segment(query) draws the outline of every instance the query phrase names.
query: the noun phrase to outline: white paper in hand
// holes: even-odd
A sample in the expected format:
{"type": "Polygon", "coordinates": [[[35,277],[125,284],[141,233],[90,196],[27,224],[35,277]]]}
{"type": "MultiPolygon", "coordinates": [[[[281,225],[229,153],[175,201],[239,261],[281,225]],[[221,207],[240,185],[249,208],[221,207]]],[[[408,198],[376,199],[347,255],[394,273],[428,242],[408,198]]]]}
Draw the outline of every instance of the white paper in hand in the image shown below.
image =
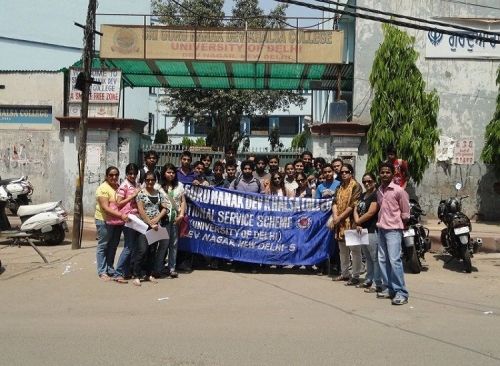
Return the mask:
{"type": "Polygon", "coordinates": [[[148,225],[141,220],[141,219],[134,215],[128,215],[129,219],[130,220],[125,223],[125,226],[130,228],[143,234],[145,234],[148,228],[148,225]]]}
{"type": "Polygon", "coordinates": [[[154,230],[152,229],[146,232],[145,235],[149,245],[150,245],[160,240],[169,239],[169,235],[167,229],[159,225],[158,230],[154,230]]]}
{"type": "Polygon", "coordinates": [[[368,230],[363,228],[361,234],[358,234],[357,230],[348,230],[344,231],[345,237],[346,246],[367,245],[369,244],[369,241],[368,230]]]}

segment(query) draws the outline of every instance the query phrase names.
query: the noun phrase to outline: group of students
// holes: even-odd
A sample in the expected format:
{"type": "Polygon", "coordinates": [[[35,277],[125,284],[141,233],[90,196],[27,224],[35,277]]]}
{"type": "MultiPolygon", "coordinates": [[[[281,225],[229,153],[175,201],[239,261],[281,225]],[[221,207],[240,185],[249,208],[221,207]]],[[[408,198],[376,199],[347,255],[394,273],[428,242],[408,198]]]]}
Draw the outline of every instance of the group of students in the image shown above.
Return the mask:
{"type": "Polygon", "coordinates": [[[156,282],[157,278],[167,276],[174,278],[179,277],[176,268],[178,233],[178,227],[184,216],[185,209],[184,188],[177,178],[177,168],[171,164],[164,164],[161,173],[147,168],[149,161],[156,163],[158,157],[155,153],[146,157],[147,164],[141,170],[134,162],[127,165],[125,171],[126,178],[119,185],[119,169],[113,166],[107,168],[104,182],[97,188],[95,218],[97,233],[97,271],[100,278],[105,281],[113,280],[119,283],[127,283],[129,278],[133,278],[132,283],[137,286],[141,286],[141,281],[146,280],[156,282]],[[130,220],[129,215],[136,215],[152,230],[158,230],[160,225],[166,229],[168,233],[168,238],[149,245],[146,236],[124,224],[130,220]],[[124,238],[124,246],[115,268],[114,263],[117,249],[122,231],[124,238]]]}
{"type": "MultiPolygon", "coordinates": [[[[186,207],[184,196],[184,184],[220,187],[246,192],[292,197],[313,198],[333,198],[332,216],[327,224],[336,237],[331,246],[331,262],[335,276],[333,281],[345,281],[345,285],[363,288],[367,292],[377,293],[378,298],[391,298],[394,305],[406,304],[408,299],[400,253],[402,236],[405,221],[409,218],[409,207],[408,196],[403,188],[406,184],[405,172],[398,168],[404,164],[389,150],[389,159],[381,165],[379,172],[380,184],[377,188],[377,178],[369,172],[362,177],[363,190],[354,177],[354,167],[337,158],[328,164],[323,158],[316,158],[308,151],[303,152],[299,159],[280,168],[279,156],[268,157],[251,155],[243,162],[236,161],[234,149],[227,149],[224,159],[212,164],[212,156],[208,154],[202,156],[199,161],[193,163],[191,154],[188,150],[181,154],[179,168],[167,162],[161,169],[157,170],[158,154],[154,151],[147,151],[144,157],[145,165],[140,169],[133,163],[127,165],[123,182],[119,185],[119,170],[115,167],[108,167],[105,180],[96,191],[97,265],[98,276],[105,281],[113,280],[119,283],[126,283],[131,278],[134,285],[140,286],[143,280],[155,281],[162,276],[177,277],[176,264],[179,225],[185,217],[186,207]],[[167,229],[170,238],[148,246],[146,236],[124,225],[132,214],[137,215],[154,231],[161,225],[167,229]],[[357,246],[347,246],[345,242],[345,231],[367,229],[369,233],[369,245],[357,246]],[[124,248],[115,267],[115,255],[122,231],[124,235],[124,248]],[[363,255],[366,262],[366,274],[364,280],[360,279],[363,255]]],[[[321,274],[325,264],[317,264],[321,274]]]]}

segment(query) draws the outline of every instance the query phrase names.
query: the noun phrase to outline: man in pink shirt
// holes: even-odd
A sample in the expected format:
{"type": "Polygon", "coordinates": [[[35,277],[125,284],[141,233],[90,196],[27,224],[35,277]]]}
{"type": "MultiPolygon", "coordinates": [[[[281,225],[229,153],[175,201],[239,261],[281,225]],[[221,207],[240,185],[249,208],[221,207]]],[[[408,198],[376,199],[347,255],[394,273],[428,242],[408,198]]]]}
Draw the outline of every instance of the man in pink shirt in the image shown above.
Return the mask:
{"type": "Polygon", "coordinates": [[[377,201],[380,208],[379,210],[377,223],[379,243],[378,256],[382,278],[382,291],[377,292],[377,298],[392,298],[392,305],[402,305],[408,302],[408,292],[405,286],[403,265],[401,259],[401,252],[402,232],[404,228],[404,224],[409,218],[410,214],[409,199],[407,193],[400,186],[393,182],[394,172],[394,167],[391,163],[387,162],[381,165],[379,171],[381,185],[377,191],[377,201]]]}

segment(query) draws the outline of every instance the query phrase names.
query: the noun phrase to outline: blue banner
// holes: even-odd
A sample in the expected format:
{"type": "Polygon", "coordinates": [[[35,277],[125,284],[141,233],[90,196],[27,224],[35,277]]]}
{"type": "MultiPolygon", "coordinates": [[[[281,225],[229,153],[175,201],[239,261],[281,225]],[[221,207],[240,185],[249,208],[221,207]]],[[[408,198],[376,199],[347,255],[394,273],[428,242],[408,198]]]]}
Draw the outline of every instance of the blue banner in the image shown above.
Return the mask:
{"type": "Polygon", "coordinates": [[[199,186],[185,186],[185,192],[189,222],[189,231],[187,237],[179,238],[179,249],[208,256],[244,262],[283,265],[311,265],[318,264],[328,258],[330,244],[332,240],[332,233],[325,225],[331,213],[332,199],[292,198],[239,192],[225,189],[199,186]]]}

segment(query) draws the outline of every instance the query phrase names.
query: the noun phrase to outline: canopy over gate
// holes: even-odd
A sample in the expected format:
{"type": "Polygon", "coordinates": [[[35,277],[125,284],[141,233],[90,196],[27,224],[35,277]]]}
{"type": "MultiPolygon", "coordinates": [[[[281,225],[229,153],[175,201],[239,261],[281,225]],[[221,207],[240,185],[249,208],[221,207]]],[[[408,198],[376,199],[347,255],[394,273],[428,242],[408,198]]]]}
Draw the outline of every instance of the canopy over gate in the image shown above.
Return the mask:
{"type": "MultiPolygon", "coordinates": [[[[121,70],[125,86],[135,87],[190,88],[215,89],[302,90],[352,90],[353,65],[343,63],[343,31],[329,31],[294,29],[207,29],[159,26],[102,25],[102,33],[100,57],[94,61],[93,68],[117,68],[121,70]]],[[[80,67],[82,63],[78,62],[73,67],[80,67]]]]}

